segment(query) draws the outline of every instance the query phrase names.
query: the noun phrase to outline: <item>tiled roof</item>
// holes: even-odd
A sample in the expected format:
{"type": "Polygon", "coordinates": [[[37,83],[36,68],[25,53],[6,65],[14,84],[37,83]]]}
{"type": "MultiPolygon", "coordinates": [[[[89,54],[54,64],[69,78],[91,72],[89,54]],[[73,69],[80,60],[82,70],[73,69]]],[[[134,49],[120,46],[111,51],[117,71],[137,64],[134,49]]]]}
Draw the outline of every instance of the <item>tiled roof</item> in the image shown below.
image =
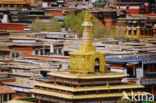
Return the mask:
{"type": "Polygon", "coordinates": [[[31,3],[30,0],[0,0],[0,4],[27,4],[31,3]]]}
{"type": "MultiPolygon", "coordinates": [[[[16,78],[16,81],[12,82],[4,82],[3,84],[14,86],[17,87],[15,86],[19,87],[28,88],[32,89],[34,86],[33,81],[29,80],[25,80],[20,78],[16,78]]],[[[0,90],[1,92],[1,88],[0,90]]]]}
{"type": "Polygon", "coordinates": [[[15,93],[15,91],[10,87],[6,85],[2,85],[1,87],[0,85],[0,94],[13,93],[15,93]]]}

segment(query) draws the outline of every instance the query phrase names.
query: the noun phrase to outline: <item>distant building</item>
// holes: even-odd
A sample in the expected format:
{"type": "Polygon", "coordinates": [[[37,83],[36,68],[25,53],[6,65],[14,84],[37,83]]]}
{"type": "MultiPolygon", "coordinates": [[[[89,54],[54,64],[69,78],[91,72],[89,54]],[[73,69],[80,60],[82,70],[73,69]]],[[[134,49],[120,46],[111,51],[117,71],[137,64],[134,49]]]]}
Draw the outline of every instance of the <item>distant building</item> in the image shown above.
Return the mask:
{"type": "Polygon", "coordinates": [[[10,87],[6,85],[0,85],[0,103],[7,103],[8,101],[13,99],[14,97],[15,91],[10,87]]]}
{"type": "Polygon", "coordinates": [[[124,18],[119,19],[121,18],[118,19],[118,20],[122,20],[120,21],[124,23],[126,27],[125,28],[125,33],[126,37],[132,39],[130,38],[135,39],[137,39],[147,37],[155,37],[156,34],[155,31],[156,18],[151,16],[147,17],[143,15],[137,15],[139,16],[135,16],[124,18]]]}
{"type": "Polygon", "coordinates": [[[33,80],[29,80],[24,77],[28,75],[25,74],[27,73],[17,72],[17,74],[16,76],[16,72],[11,74],[17,77],[16,78],[16,80],[14,81],[7,81],[2,83],[11,87],[13,91],[16,91],[15,95],[14,93],[14,98],[8,99],[11,100],[15,98],[23,98],[32,97],[31,93],[28,91],[34,87],[33,80]],[[18,77],[22,76],[21,77],[21,78],[18,77]],[[19,74],[21,75],[18,75],[19,74]]]}
{"type": "Polygon", "coordinates": [[[102,10],[91,10],[90,12],[101,21],[104,25],[110,32],[112,35],[113,31],[113,26],[115,23],[117,19],[117,14],[116,10],[112,9],[106,9],[102,10]]]}
{"type": "Polygon", "coordinates": [[[33,3],[33,0],[0,0],[0,7],[5,8],[17,8],[26,9],[30,7],[33,3]]]}
{"type": "Polygon", "coordinates": [[[149,2],[149,13],[156,13],[156,0],[148,0],[149,2]]]}
{"type": "Polygon", "coordinates": [[[124,10],[126,10],[127,13],[132,14],[144,14],[150,12],[148,11],[149,9],[149,5],[148,0],[117,0],[117,9],[124,10]]]}
{"type": "Polygon", "coordinates": [[[65,3],[65,0],[43,0],[42,4],[42,8],[46,8],[57,7],[63,7],[65,3]]]}

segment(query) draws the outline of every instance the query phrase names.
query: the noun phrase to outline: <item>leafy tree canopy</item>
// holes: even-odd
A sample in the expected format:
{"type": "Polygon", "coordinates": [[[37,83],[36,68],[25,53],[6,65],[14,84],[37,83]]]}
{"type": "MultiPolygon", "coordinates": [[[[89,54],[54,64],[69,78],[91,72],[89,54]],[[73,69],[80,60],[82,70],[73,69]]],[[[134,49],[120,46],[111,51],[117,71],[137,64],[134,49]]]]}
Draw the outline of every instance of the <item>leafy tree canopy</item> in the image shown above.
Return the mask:
{"type": "Polygon", "coordinates": [[[120,40],[125,40],[126,39],[125,34],[126,34],[125,29],[126,25],[123,21],[122,19],[118,19],[118,20],[114,26],[114,38],[120,40]]]}
{"type": "Polygon", "coordinates": [[[43,31],[52,32],[60,32],[61,30],[61,25],[58,21],[58,20],[51,18],[50,17],[50,22],[43,22],[41,19],[37,18],[33,21],[33,22],[31,26],[31,31],[34,32],[39,32],[43,31]]]}
{"type": "MultiPolygon", "coordinates": [[[[64,21],[65,25],[66,28],[69,29],[74,32],[77,32],[81,38],[83,32],[83,28],[82,24],[84,20],[84,18],[86,11],[82,11],[76,15],[74,12],[69,12],[71,13],[67,14],[64,21]]],[[[99,21],[96,17],[92,16],[91,15],[91,20],[93,24],[93,29],[92,27],[94,37],[96,38],[100,38],[105,36],[108,35],[109,35],[109,30],[106,29],[104,25],[103,25],[101,21],[99,21]]]]}

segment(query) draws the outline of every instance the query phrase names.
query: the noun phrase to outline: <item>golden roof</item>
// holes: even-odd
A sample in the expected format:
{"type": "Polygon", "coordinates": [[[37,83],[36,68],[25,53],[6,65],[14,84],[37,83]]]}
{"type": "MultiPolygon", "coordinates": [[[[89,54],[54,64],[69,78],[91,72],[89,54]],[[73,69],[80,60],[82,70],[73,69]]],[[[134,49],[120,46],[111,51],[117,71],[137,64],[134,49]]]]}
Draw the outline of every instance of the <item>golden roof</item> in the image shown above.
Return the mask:
{"type": "MultiPolygon", "coordinates": [[[[65,94],[57,92],[50,91],[44,90],[34,89],[30,91],[32,92],[32,93],[45,95],[58,97],[62,98],[62,97],[66,99],[86,99],[99,98],[103,98],[118,97],[123,97],[124,96],[123,93],[112,93],[98,94],[89,94],[79,95],[65,94]]],[[[144,92],[140,92],[140,94],[146,95],[150,93],[144,92]]],[[[127,95],[130,96],[131,96],[131,95],[130,91],[129,94],[127,91],[127,95]]],[[[138,93],[138,92],[135,92],[132,94],[137,95],[138,93]]]]}
{"type": "Polygon", "coordinates": [[[143,88],[145,87],[139,84],[134,84],[120,85],[115,85],[103,86],[99,86],[85,87],[70,87],[64,86],[53,84],[38,82],[35,83],[36,86],[45,87],[49,88],[62,90],[66,91],[75,92],[90,91],[105,90],[116,90],[121,89],[119,90],[124,89],[128,89],[139,88],[143,88]]]}
{"type": "Polygon", "coordinates": [[[76,74],[68,72],[61,71],[63,72],[59,71],[61,72],[51,72],[47,74],[51,76],[66,78],[77,79],[93,79],[108,78],[121,78],[129,76],[127,75],[129,74],[121,73],[110,72],[108,73],[98,73],[94,74],[96,73],[90,74],[86,74],[88,73],[84,74],[86,73],[80,74],[78,73],[76,74]]]}

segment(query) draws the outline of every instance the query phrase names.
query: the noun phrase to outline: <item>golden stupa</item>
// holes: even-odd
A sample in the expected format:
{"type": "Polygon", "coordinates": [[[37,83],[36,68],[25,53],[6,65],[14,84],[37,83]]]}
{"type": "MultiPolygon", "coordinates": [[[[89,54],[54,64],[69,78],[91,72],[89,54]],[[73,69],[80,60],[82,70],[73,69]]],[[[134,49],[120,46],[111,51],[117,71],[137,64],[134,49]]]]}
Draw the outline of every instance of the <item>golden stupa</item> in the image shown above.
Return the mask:
{"type": "Polygon", "coordinates": [[[85,19],[82,25],[84,28],[82,40],[82,46],[80,46],[78,51],[76,52],[71,52],[70,55],[70,66],[68,70],[64,70],[54,71],[47,74],[51,78],[49,82],[41,81],[37,81],[35,84],[35,88],[31,90],[31,93],[34,94],[35,98],[35,103],[107,103],[107,102],[111,103],[115,103],[120,102],[122,97],[124,96],[123,91],[129,96],[131,96],[131,92],[134,91],[133,94],[137,94],[137,92],[147,94],[141,89],[145,88],[139,84],[121,82],[122,78],[124,78],[128,76],[127,74],[121,73],[117,73],[109,71],[105,66],[105,54],[96,51],[96,47],[93,44],[92,28],[92,24],[90,19],[91,17],[90,13],[86,12],[85,19]]]}
{"type": "Polygon", "coordinates": [[[70,55],[70,66],[69,71],[72,72],[89,73],[97,71],[101,72],[105,72],[105,54],[101,53],[96,51],[96,48],[97,47],[93,46],[93,42],[92,27],[93,23],[92,25],[90,18],[91,15],[88,13],[86,13],[85,19],[83,24],[82,25],[84,28],[82,40],[82,46],[80,46],[78,51],[76,52],[71,52],[70,55]],[[100,63],[99,68],[98,67],[96,71],[95,69],[95,60],[100,63]]]}

